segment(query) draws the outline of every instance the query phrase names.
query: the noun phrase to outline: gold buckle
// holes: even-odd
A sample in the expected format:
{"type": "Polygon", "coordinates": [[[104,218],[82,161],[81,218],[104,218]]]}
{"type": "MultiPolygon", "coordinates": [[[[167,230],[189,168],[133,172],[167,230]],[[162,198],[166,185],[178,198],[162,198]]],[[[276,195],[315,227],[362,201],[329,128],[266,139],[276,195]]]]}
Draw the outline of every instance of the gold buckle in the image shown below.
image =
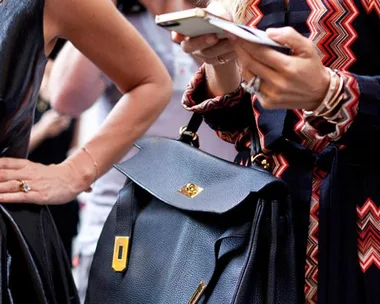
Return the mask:
{"type": "Polygon", "coordinates": [[[258,162],[265,170],[269,170],[270,168],[270,164],[266,157],[263,153],[258,153],[260,154],[252,155],[251,156],[251,163],[258,162]],[[261,162],[260,160],[259,162],[259,158],[262,158],[261,162]]]}
{"type": "Polygon", "coordinates": [[[188,303],[189,304],[197,304],[200,299],[202,296],[207,286],[204,281],[201,281],[194,293],[190,299],[188,303]]]}
{"type": "Polygon", "coordinates": [[[192,140],[197,140],[198,136],[197,133],[192,132],[188,131],[187,130],[187,126],[183,126],[179,128],[179,133],[182,137],[182,135],[188,135],[192,137],[192,140]]]}
{"type": "Polygon", "coordinates": [[[128,253],[129,249],[129,237],[119,236],[115,236],[114,248],[112,266],[113,270],[117,272],[121,272],[125,270],[127,266],[128,253]]]}

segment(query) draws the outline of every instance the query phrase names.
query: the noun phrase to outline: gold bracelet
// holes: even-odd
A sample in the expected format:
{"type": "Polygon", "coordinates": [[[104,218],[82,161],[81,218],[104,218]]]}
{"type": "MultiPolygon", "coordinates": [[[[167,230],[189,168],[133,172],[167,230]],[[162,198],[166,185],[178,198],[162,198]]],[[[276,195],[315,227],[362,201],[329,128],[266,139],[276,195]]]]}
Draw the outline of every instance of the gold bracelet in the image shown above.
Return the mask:
{"type": "Polygon", "coordinates": [[[306,117],[314,116],[312,117],[323,117],[327,116],[332,113],[333,113],[336,108],[340,103],[341,99],[343,84],[343,79],[334,71],[328,69],[330,73],[331,78],[329,88],[327,93],[324,99],[320,105],[313,111],[302,110],[306,117]]]}
{"type": "Polygon", "coordinates": [[[343,92],[344,82],[343,78],[336,74],[338,78],[339,82],[339,84],[335,93],[331,98],[331,99],[326,102],[325,107],[325,111],[320,112],[319,115],[323,117],[328,118],[335,115],[331,115],[332,113],[335,114],[334,112],[335,112],[338,107],[338,106],[343,98],[343,92]]]}
{"type": "Polygon", "coordinates": [[[100,172],[99,167],[96,161],[92,156],[86,147],[82,147],[82,150],[87,153],[87,154],[90,158],[92,160],[93,164],[96,169],[96,175],[95,180],[99,178],[100,172]]]}

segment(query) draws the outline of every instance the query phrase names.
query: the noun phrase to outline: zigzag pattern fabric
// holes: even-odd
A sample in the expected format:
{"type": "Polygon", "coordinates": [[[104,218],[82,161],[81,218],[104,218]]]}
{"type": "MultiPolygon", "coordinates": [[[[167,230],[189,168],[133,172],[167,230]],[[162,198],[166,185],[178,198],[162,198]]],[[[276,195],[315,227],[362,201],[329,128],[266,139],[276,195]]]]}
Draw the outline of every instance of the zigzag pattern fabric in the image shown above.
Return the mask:
{"type": "Polygon", "coordinates": [[[368,269],[373,266],[380,269],[380,207],[375,204],[369,197],[362,207],[357,206],[357,217],[358,239],[358,254],[361,268],[363,272],[367,272],[368,269]]]}

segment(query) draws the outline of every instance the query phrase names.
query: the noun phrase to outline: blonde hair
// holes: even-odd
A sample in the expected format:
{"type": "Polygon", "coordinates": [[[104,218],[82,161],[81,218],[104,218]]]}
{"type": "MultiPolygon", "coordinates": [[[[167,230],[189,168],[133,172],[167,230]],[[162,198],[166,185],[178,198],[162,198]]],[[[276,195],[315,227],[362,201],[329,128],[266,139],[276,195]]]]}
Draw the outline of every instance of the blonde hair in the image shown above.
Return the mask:
{"type": "Polygon", "coordinates": [[[218,2],[222,4],[231,14],[233,18],[233,20],[240,23],[244,23],[246,18],[246,14],[247,8],[250,2],[250,0],[210,0],[210,4],[212,2],[218,2]]]}

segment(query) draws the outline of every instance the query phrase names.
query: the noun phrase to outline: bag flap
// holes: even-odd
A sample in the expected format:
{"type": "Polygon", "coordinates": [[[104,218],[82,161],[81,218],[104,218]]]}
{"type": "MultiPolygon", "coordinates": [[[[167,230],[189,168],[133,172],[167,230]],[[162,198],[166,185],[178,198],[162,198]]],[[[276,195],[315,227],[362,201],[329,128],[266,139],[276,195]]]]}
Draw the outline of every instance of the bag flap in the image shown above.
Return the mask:
{"type": "Polygon", "coordinates": [[[135,146],[141,150],[133,157],[115,166],[119,171],[150,193],[171,206],[185,210],[222,214],[234,208],[252,193],[259,193],[275,197],[288,193],[285,183],[263,170],[256,169],[240,166],[213,156],[180,141],[163,137],[145,137],[137,142],[135,146]],[[189,183],[193,184],[203,189],[195,196],[191,198],[181,193],[181,189],[189,183]]]}

